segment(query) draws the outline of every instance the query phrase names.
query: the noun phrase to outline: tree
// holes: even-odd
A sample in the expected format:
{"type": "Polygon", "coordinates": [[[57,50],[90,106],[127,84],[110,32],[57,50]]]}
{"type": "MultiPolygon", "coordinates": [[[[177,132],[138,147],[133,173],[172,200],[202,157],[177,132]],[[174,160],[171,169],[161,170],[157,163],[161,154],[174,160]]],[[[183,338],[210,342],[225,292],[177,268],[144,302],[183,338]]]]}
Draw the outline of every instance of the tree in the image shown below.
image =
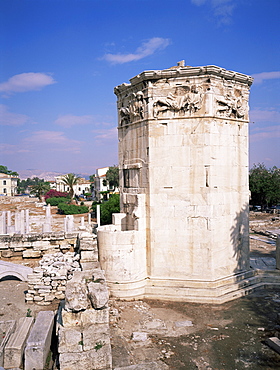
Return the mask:
{"type": "Polygon", "coordinates": [[[39,179],[38,177],[34,177],[31,179],[32,178],[28,178],[25,180],[18,180],[18,192],[21,193],[25,192],[29,186],[33,186],[38,184],[45,181],[43,180],[45,179],[39,179]]]}
{"type": "Polygon", "coordinates": [[[102,225],[111,224],[112,222],[112,214],[115,213],[119,213],[120,211],[120,195],[118,194],[112,194],[108,201],[105,202],[101,204],[100,209],[100,213],[101,223],[102,225]]]}
{"type": "Polygon", "coordinates": [[[249,185],[251,193],[251,203],[254,205],[261,205],[262,209],[266,206],[276,204],[280,201],[280,170],[275,166],[269,169],[266,168],[264,164],[253,165],[255,166],[249,171],[249,185]]]}
{"type": "Polygon", "coordinates": [[[18,176],[18,173],[10,170],[8,170],[7,166],[1,165],[0,166],[0,173],[3,173],[14,176],[18,176]]]}
{"type": "Polygon", "coordinates": [[[42,199],[42,195],[48,191],[50,190],[50,184],[47,182],[42,181],[32,186],[31,194],[36,194],[37,197],[38,195],[40,202],[42,199]]]}
{"type": "Polygon", "coordinates": [[[119,185],[119,168],[116,166],[111,166],[106,173],[106,179],[109,184],[109,186],[114,188],[114,189],[118,187],[119,185]]]}
{"type": "Polygon", "coordinates": [[[81,178],[77,176],[73,173],[70,173],[62,177],[62,182],[68,186],[69,188],[69,192],[71,200],[73,200],[74,196],[74,186],[78,184],[78,182],[80,179],[81,178]]]}
{"type": "Polygon", "coordinates": [[[89,176],[89,181],[92,183],[96,182],[95,181],[95,174],[89,176]]]}

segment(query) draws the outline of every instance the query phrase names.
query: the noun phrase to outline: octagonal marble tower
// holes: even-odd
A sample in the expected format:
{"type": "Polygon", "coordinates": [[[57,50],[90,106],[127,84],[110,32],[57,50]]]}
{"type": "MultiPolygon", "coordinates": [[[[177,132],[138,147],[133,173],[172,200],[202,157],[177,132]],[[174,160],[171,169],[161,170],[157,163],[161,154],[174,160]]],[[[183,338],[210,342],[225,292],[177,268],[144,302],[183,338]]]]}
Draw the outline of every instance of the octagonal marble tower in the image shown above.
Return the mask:
{"type": "Polygon", "coordinates": [[[249,89],[253,80],[250,76],[226,70],[217,66],[185,67],[182,61],[177,66],[164,70],[145,71],[130,80],[130,84],[122,84],[114,89],[118,99],[119,164],[120,174],[121,213],[114,216],[114,225],[101,227],[98,232],[99,249],[101,266],[105,270],[112,295],[122,298],[150,298],[205,302],[222,302],[240,295],[246,290],[245,280],[253,274],[249,271],[248,170],[248,109],[249,89]]]}

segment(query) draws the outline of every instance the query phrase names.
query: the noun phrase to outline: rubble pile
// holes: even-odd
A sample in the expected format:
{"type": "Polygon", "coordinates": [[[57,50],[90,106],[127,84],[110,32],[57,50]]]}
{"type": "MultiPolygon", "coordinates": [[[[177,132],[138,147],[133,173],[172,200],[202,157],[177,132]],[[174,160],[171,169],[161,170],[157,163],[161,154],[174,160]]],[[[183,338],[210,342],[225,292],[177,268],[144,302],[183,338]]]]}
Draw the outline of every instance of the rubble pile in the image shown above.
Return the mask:
{"type": "Polygon", "coordinates": [[[58,251],[57,253],[45,255],[39,263],[39,267],[33,268],[33,273],[28,275],[28,290],[25,296],[26,301],[43,305],[48,305],[55,299],[64,299],[65,296],[66,282],[72,278],[74,271],[81,271],[80,262],[79,264],[80,255],[73,252],[67,252],[64,254],[58,251]]]}

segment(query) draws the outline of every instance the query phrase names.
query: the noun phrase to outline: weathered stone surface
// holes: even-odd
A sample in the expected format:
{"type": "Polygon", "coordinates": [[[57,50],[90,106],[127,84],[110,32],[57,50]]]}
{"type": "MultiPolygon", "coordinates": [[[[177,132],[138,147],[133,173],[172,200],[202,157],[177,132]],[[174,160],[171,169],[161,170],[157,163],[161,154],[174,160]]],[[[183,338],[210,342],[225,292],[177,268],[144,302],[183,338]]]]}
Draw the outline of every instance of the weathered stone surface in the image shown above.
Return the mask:
{"type": "Polygon", "coordinates": [[[110,342],[109,329],[108,325],[101,324],[99,325],[91,325],[84,328],[83,329],[83,349],[84,351],[88,351],[94,349],[96,349],[96,347],[104,346],[106,344],[110,345],[110,342]]]}
{"type": "Polygon", "coordinates": [[[88,282],[88,287],[89,297],[93,307],[96,309],[98,309],[102,308],[106,306],[108,302],[109,296],[107,287],[104,283],[100,283],[90,282],[89,284],[88,282]]]}
{"type": "Polygon", "coordinates": [[[98,260],[98,254],[97,250],[87,251],[89,250],[85,251],[82,250],[80,253],[81,255],[81,261],[85,262],[89,262],[98,260]]]}
{"type": "Polygon", "coordinates": [[[98,324],[108,324],[109,322],[109,308],[104,308],[99,310],[91,309],[93,308],[81,312],[81,320],[83,324],[83,325],[98,324]]]}
{"type": "Polygon", "coordinates": [[[16,329],[14,333],[10,337],[8,341],[4,350],[4,365],[7,369],[20,367],[22,365],[22,361],[24,349],[29,332],[34,321],[33,317],[25,317],[20,319],[16,329]]]}
{"type": "Polygon", "coordinates": [[[32,370],[36,369],[41,370],[43,369],[46,361],[47,356],[49,352],[51,343],[52,333],[54,322],[54,311],[40,311],[38,314],[34,325],[27,340],[25,351],[25,370],[32,370]]]}
{"type": "Polygon", "coordinates": [[[65,293],[65,310],[70,311],[77,312],[88,308],[90,304],[88,297],[88,292],[86,284],[84,278],[83,273],[79,271],[75,271],[71,280],[67,282],[65,293]]]}
{"type": "Polygon", "coordinates": [[[82,351],[83,347],[83,339],[81,331],[76,329],[60,327],[59,332],[59,353],[80,352],[82,351]]]}
{"type": "Polygon", "coordinates": [[[14,331],[16,327],[16,321],[14,320],[10,320],[8,321],[0,321],[0,328],[2,336],[4,337],[0,338],[0,365],[1,367],[4,363],[4,349],[11,335],[14,331]],[[3,334],[2,333],[4,333],[6,334],[3,334]]]}
{"type": "Polygon", "coordinates": [[[109,345],[100,343],[97,345],[97,349],[94,349],[90,351],[83,352],[83,354],[81,357],[81,353],[64,353],[60,354],[59,360],[60,364],[60,370],[68,370],[87,369],[104,370],[111,369],[112,367],[111,349],[109,345]]]}

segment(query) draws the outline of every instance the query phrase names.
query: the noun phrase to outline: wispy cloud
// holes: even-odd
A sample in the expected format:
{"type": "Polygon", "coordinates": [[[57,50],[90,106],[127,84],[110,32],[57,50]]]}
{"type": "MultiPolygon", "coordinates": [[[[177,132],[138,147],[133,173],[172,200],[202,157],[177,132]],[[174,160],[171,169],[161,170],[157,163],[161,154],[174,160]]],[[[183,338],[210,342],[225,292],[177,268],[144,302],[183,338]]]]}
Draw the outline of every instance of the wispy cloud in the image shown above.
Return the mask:
{"type": "Polygon", "coordinates": [[[263,128],[259,128],[253,129],[251,134],[250,135],[250,141],[251,143],[260,141],[268,139],[275,139],[280,138],[280,129],[278,125],[274,125],[276,126],[271,126],[263,128]]]}
{"type": "Polygon", "coordinates": [[[154,37],[145,42],[143,42],[141,46],[137,48],[135,52],[134,53],[120,54],[122,53],[114,54],[108,53],[104,55],[103,59],[104,59],[109,62],[115,64],[121,64],[133,61],[137,61],[155,53],[156,51],[164,49],[170,44],[170,40],[165,38],[154,37]]]}
{"type": "Polygon", "coordinates": [[[280,112],[272,109],[271,110],[267,110],[255,109],[250,111],[250,121],[255,122],[275,122],[280,124],[280,112]]]}
{"type": "Polygon", "coordinates": [[[60,126],[67,128],[77,125],[82,125],[93,124],[94,122],[94,117],[91,115],[76,116],[76,115],[67,114],[67,115],[60,116],[59,118],[54,121],[54,123],[60,126]]]}
{"type": "Polygon", "coordinates": [[[31,121],[29,117],[23,114],[14,113],[10,112],[9,111],[8,107],[6,105],[0,104],[0,125],[13,126],[17,126],[22,125],[31,121]]]}
{"type": "Polygon", "coordinates": [[[279,79],[280,77],[280,71],[276,71],[272,72],[263,72],[256,74],[252,74],[252,76],[254,79],[254,83],[257,84],[261,84],[264,80],[275,79],[279,79]]]}
{"type": "Polygon", "coordinates": [[[214,16],[218,18],[220,24],[227,24],[231,23],[231,19],[233,12],[234,9],[236,5],[236,1],[234,0],[191,0],[191,2],[195,5],[200,6],[205,4],[209,4],[211,7],[213,11],[214,16]]]}
{"type": "Polygon", "coordinates": [[[40,90],[46,86],[56,83],[56,81],[49,75],[45,73],[35,73],[32,72],[19,74],[13,76],[5,82],[0,83],[0,91],[7,95],[19,92],[23,92],[40,90]]]}
{"type": "Polygon", "coordinates": [[[95,140],[100,140],[104,142],[105,141],[113,140],[117,140],[117,138],[118,132],[116,127],[110,129],[106,129],[94,130],[91,132],[94,133],[95,140]]]}
{"type": "Polygon", "coordinates": [[[0,144],[0,153],[3,155],[12,154],[14,155],[17,151],[18,150],[18,146],[13,144],[1,143],[0,144]]]}
{"type": "Polygon", "coordinates": [[[67,138],[63,132],[42,130],[34,132],[28,137],[23,140],[24,148],[34,149],[40,147],[44,147],[48,146],[50,150],[55,151],[68,151],[76,153],[79,153],[82,143],[81,141],[71,139],[67,138]]]}

